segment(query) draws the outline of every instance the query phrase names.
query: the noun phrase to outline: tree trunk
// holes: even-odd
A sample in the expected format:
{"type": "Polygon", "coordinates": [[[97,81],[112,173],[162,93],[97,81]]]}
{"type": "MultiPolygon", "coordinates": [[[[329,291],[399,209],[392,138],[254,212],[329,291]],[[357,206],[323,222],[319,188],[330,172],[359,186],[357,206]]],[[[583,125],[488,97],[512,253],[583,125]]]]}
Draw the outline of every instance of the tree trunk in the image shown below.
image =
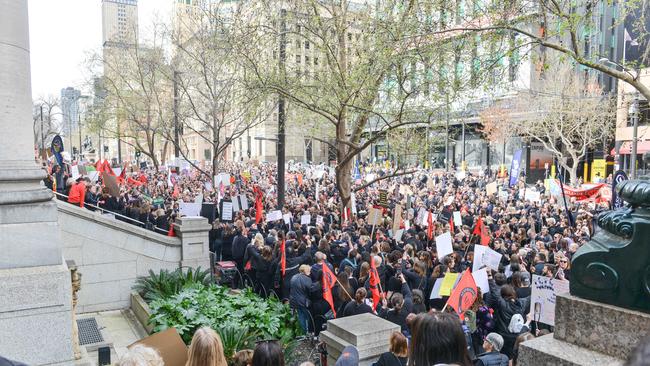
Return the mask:
{"type": "Polygon", "coordinates": [[[579,162],[578,159],[574,159],[570,168],[571,184],[572,186],[576,187],[578,179],[578,173],[577,175],[578,170],[578,166],[579,162]]]}
{"type": "Polygon", "coordinates": [[[336,182],[337,188],[341,201],[341,208],[344,209],[350,206],[351,192],[351,182],[352,178],[351,176],[352,160],[350,160],[344,164],[337,165],[336,170],[336,182]]]}

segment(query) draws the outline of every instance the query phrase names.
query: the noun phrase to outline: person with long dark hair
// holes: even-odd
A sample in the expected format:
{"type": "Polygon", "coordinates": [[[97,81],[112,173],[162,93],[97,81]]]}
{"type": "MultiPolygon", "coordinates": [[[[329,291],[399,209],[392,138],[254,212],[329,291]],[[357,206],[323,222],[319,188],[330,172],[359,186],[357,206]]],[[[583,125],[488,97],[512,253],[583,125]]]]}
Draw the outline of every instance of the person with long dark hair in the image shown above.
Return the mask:
{"type": "Polygon", "coordinates": [[[252,362],[251,366],[285,366],[284,359],[282,348],[279,341],[273,340],[266,340],[258,343],[255,348],[253,355],[252,362]]]}
{"type": "Polygon", "coordinates": [[[411,327],[412,337],[409,352],[409,366],[430,366],[439,364],[443,364],[463,366],[472,366],[465,336],[463,332],[461,323],[455,314],[438,312],[430,314],[421,314],[417,316],[413,322],[411,327]]]}

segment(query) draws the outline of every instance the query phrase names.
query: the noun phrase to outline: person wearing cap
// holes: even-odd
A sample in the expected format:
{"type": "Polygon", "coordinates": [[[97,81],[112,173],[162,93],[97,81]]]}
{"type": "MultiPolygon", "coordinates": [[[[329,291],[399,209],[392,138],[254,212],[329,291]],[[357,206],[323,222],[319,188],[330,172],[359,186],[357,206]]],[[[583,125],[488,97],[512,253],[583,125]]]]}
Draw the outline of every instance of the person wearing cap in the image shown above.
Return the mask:
{"type": "Polygon", "coordinates": [[[509,361],[508,357],[500,352],[500,351],[503,346],[504,342],[503,337],[496,333],[492,332],[487,335],[483,343],[484,353],[478,356],[475,366],[508,366],[509,361]]]}
{"type": "Polygon", "coordinates": [[[337,360],[334,366],[359,366],[359,354],[357,349],[353,346],[346,346],[337,360]]]}

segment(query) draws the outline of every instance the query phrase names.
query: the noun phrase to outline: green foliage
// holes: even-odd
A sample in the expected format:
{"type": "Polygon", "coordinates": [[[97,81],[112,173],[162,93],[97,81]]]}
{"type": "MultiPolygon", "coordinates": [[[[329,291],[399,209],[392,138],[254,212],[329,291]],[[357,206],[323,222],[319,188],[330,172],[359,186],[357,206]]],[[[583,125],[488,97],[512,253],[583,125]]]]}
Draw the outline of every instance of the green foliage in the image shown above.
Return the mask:
{"type": "Polygon", "coordinates": [[[210,270],[203,270],[199,267],[195,269],[189,268],[186,272],[180,268],[174,271],[162,270],[157,274],[149,269],[149,276],[138,278],[133,288],[148,302],[163,298],[168,298],[179,293],[182,289],[195,284],[201,284],[208,285],[211,281],[210,270]]]}
{"type": "Polygon", "coordinates": [[[175,327],[185,342],[189,344],[196,329],[204,326],[208,326],[214,329],[221,335],[227,357],[231,357],[236,351],[253,347],[255,340],[266,339],[278,339],[286,347],[301,333],[296,319],[292,314],[288,305],[284,304],[275,297],[263,299],[247,288],[238,294],[231,294],[227,288],[215,285],[207,285],[195,283],[183,288],[179,293],[153,301],[150,305],[152,313],[150,320],[155,332],[161,331],[170,327],[175,327]]]}

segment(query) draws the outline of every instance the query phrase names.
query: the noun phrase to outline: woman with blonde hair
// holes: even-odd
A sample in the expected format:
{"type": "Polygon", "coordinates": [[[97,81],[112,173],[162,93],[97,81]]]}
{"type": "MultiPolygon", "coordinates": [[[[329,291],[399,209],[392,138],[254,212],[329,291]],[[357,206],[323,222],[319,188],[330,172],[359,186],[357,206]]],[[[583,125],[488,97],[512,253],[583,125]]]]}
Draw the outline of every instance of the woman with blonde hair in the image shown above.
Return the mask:
{"type": "Polygon", "coordinates": [[[224,353],[222,342],[218,334],[212,329],[208,327],[202,327],[195,332],[190,345],[188,355],[188,360],[185,366],[228,366],[224,353]]]}

